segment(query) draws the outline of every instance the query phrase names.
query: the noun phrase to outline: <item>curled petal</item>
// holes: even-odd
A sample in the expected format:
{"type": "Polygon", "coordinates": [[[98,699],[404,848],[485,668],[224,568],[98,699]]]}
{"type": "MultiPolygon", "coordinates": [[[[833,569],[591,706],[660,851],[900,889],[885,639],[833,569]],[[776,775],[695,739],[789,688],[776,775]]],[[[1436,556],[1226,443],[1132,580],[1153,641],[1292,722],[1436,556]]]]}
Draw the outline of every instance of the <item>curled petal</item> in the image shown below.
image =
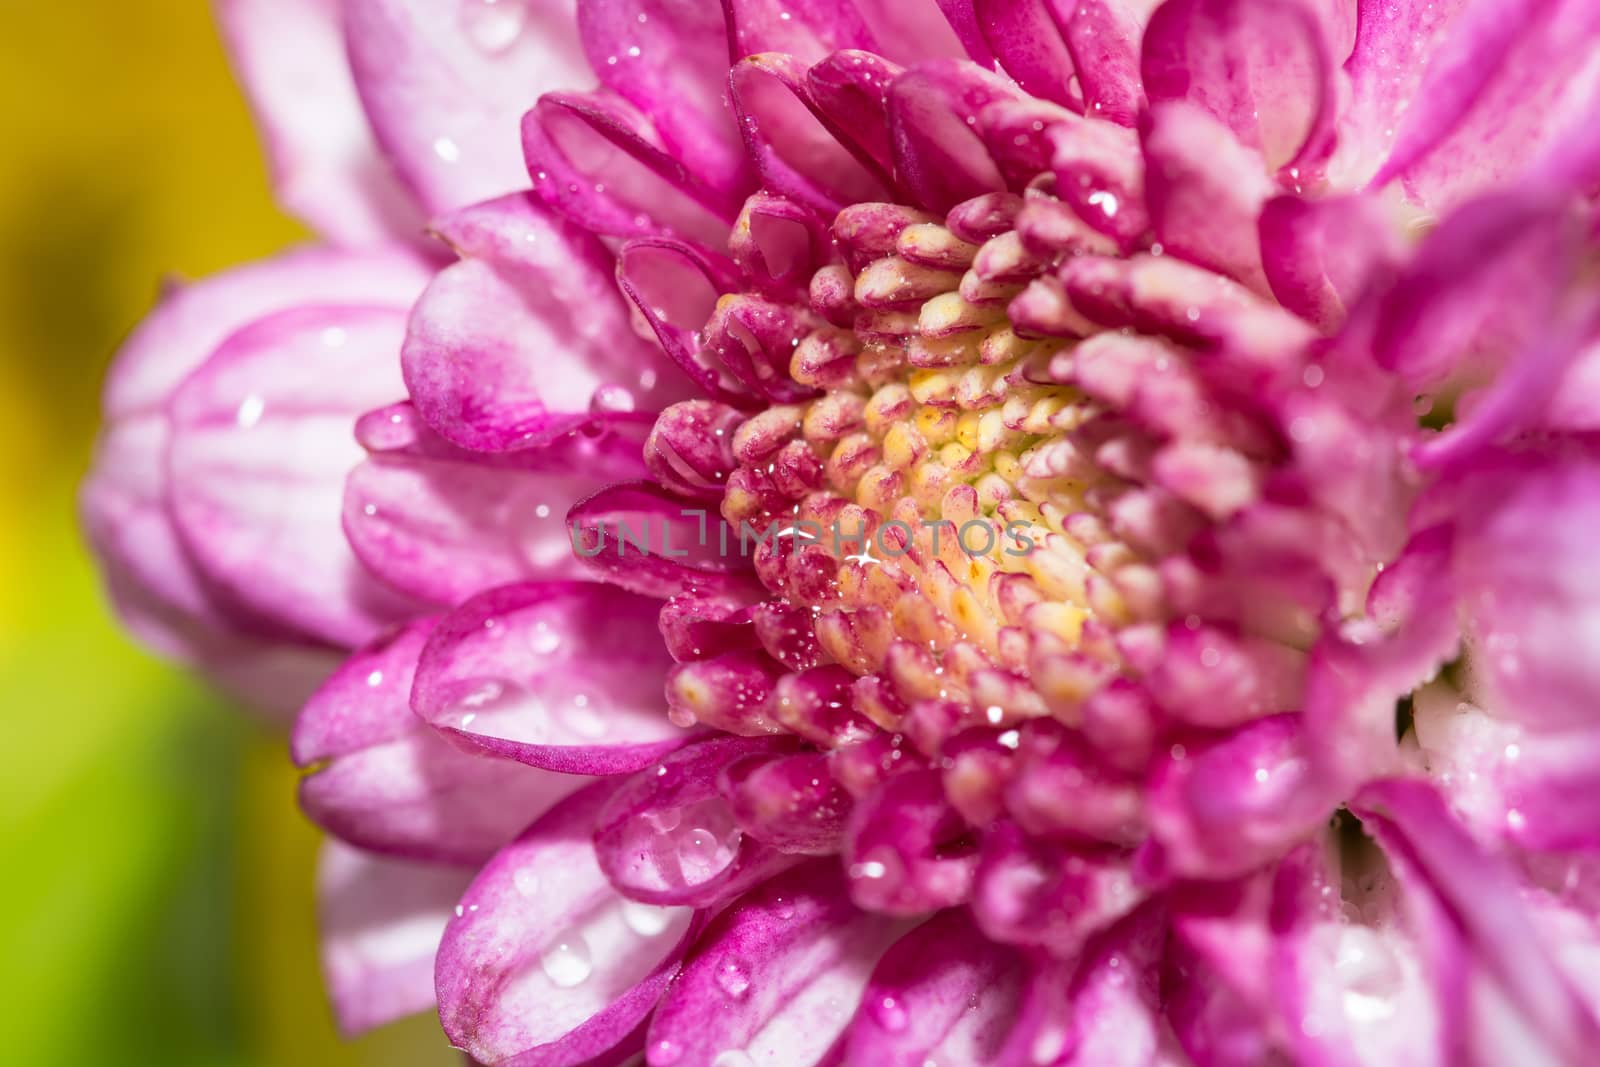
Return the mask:
{"type": "Polygon", "coordinates": [[[1143,141],[1147,166],[1146,185],[1147,201],[1157,237],[1166,251],[1230,276],[1258,291],[1266,291],[1256,219],[1272,189],[1258,154],[1234,142],[1206,111],[1186,102],[1169,102],[1152,107],[1143,141]]]}
{"type": "Polygon", "coordinates": [[[742,897],[709,927],[652,1020],[645,1051],[652,1067],[715,1062],[721,1053],[739,1049],[756,1062],[816,1063],[844,1029],[876,963],[901,928],[898,924],[853,907],[833,863],[820,860],[779,876],[742,897]]]}
{"type": "Polygon", "coordinates": [[[472,878],[470,869],[419,864],[379,858],[331,840],[323,848],[316,875],[321,964],[340,1031],[349,1037],[434,1006],[434,954],[456,901],[472,878]]]}
{"type": "Polygon", "coordinates": [[[687,909],[660,909],[627,901],[612,890],[595,859],[589,832],[614,785],[601,781],[580,791],[538,821],[483,869],[462,898],[438,948],[436,978],[441,1022],[451,1041],[485,1064],[513,1061],[540,1067],[589,1062],[617,1050],[619,1060],[632,1050],[618,1048],[648,1016],[674,976],[699,923],[687,909]]]}
{"type": "Polygon", "coordinates": [[[1075,71],[1073,58],[1046,0],[972,0],[976,25],[1003,68],[1030,94],[1066,106],[1073,104],[1068,84],[1075,71]]]}
{"type": "Polygon", "coordinates": [[[580,577],[584,571],[574,556],[564,517],[570,506],[605,482],[644,474],[636,453],[637,441],[614,435],[599,437],[577,434],[558,439],[551,447],[511,453],[500,459],[463,451],[435,436],[408,404],[370,413],[358,425],[358,435],[372,454],[350,474],[345,487],[344,529],[353,549],[369,569],[397,588],[434,603],[455,604],[491,587],[523,580],[580,577]]]}
{"type": "Polygon", "coordinates": [[[596,818],[595,853],[612,884],[630,898],[656,904],[690,904],[703,908],[728,899],[794,862],[757,841],[746,840],[717,785],[718,770],[731,761],[778,749],[775,741],[723,737],[685,748],[622,783],[596,818]]]}
{"type": "Polygon", "coordinates": [[[1262,264],[1273,294],[1285,307],[1330,333],[1341,326],[1371,280],[1388,276],[1403,254],[1392,226],[1376,204],[1368,198],[1321,199],[1311,200],[1281,195],[1263,204],[1259,219],[1262,264]]]}
{"type": "Polygon", "coordinates": [[[445,740],[412,712],[409,700],[419,656],[438,620],[426,618],[356,653],[311,697],[296,722],[291,744],[296,764],[315,769],[300,783],[300,805],[315,823],[353,845],[381,854],[442,862],[479,863],[579,785],[579,779],[463,751],[445,740]]]}
{"type": "Polygon", "coordinates": [[[616,237],[679,236],[708,251],[721,248],[745,191],[742,185],[728,189],[715,188],[668,150],[644,116],[624,101],[598,91],[590,94],[552,93],[540,98],[538,105],[524,117],[522,128],[524,151],[536,192],[565,216],[596,234],[616,237]]]}
{"type": "Polygon", "coordinates": [[[682,744],[686,735],[667,720],[660,691],[669,661],[656,629],[657,603],[611,587],[583,583],[561,582],[509,586],[486,593],[464,604],[441,622],[422,654],[412,695],[414,711],[461,746],[544,769],[574,774],[619,774],[643,768],[682,744]]]}
{"type": "Polygon", "coordinates": [[[427,424],[448,441],[468,450],[500,452],[547,442],[574,429],[627,416],[631,410],[670,402],[687,384],[633,330],[613,284],[611,257],[595,237],[556,217],[530,194],[520,194],[474,207],[438,223],[440,232],[464,258],[436,276],[414,309],[402,353],[403,375],[412,398],[427,424]]]}
{"type": "Polygon", "coordinates": [[[693,160],[697,172],[730,197],[743,198],[751,178],[727,104],[728,31],[724,16],[716,3],[687,0],[579,0],[578,23],[585,56],[603,85],[638,108],[659,132],[664,146],[678,159],[693,160]]]}
{"type": "Polygon", "coordinates": [[[740,60],[731,73],[734,100],[747,146],[769,188],[830,216],[849,203],[887,199],[890,194],[883,184],[822,124],[812,110],[805,86],[806,68],[793,57],[767,53],[740,60]]]}
{"type": "Polygon", "coordinates": [[[807,753],[771,759],[749,758],[724,768],[719,775],[719,788],[742,832],[785,853],[831,855],[838,851],[853,801],[833,779],[825,754],[807,753]]]}
{"type": "Polygon", "coordinates": [[[650,482],[613,485],[579,501],[567,514],[572,531],[572,547],[588,566],[616,584],[649,595],[669,595],[680,592],[713,592],[736,589],[739,577],[750,569],[731,530],[718,513],[676,497],[650,482]]]}
{"type": "Polygon", "coordinates": [[[1089,938],[1139,907],[1147,895],[1135,885],[1130,854],[1121,850],[1093,849],[1075,851],[1031,839],[1013,824],[1000,823],[985,834],[972,910],[977,922],[988,936],[1005,943],[1039,948],[1059,959],[1075,958],[1089,938]]]}
{"type": "Polygon", "coordinates": [[[403,309],[428,278],[428,265],[410,253],[389,249],[360,253],[305,250],[172,290],[123,347],[109,373],[104,396],[105,430],[81,497],[83,519],[120,614],[137,635],[166,654],[198,662],[227,684],[263,679],[268,684],[246,688],[254,702],[268,694],[291,710],[332,664],[324,655],[274,647],[249,634],[255,627],[222,598],[177,535],[168,506],[167,452],[172,439],[167,399],[233,332],[273,313],[327,301],[355,306],[382,305],[403,309]]]}
{"type": "Polygon", "coordinates": [[[1083,98],[1083,111],[1130,127],[1145,105],[1140,62],[1141,44],[1151,12],[1160,5],[1150,0],[1047,0],[1056,19],[1063,30],[1083,98]]]}
{"type": "Polygon", "coordinates": [[[342,5],[346,43],[357,88],[377,138],[397,172],[430,215],[450,211],[527,186],[515,134],[520,117],[548,89],[587,82],[589,75],[581,61],[570,0],[536,0],[499,12],[484,4],[437,4],[427,0],[347,0],[342,5]]]}

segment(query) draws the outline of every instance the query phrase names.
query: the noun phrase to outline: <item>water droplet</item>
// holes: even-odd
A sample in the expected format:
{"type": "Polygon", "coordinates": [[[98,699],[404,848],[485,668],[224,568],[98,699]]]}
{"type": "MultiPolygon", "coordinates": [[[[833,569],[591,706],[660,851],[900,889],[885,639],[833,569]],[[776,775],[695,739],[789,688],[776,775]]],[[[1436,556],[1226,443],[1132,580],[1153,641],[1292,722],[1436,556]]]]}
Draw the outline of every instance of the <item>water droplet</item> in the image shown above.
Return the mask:
{"type": "Polygon", "coordinates": [[[678,1062],[682,1056],[682,1048],[669,1040],[660,1040],[653,1046],[649,1060],[651,1064],[667,1067],[678,1062]]]}
{"type": "Polygon", "coordinates": [[[596,709],[592,706],[589,697],[581,692],[567,696],[558,697],[554,702],[554,714],[568,730],[582,738],[592,740],[602,737],[607,733],[606,723],[596,709]]]}
{"type": "Polygon", "coordinates": [[[355,433],[358,442],[369,451],[391,451],[406,447],[414,443],[417,436],[414,414],[409,407],[397,406],[367,413],[358,420],[355,433]]]}
{"type": "Polygon", "coordinates": [[[541,955],[541,967],[552,983],[561,988],[573,988],[587,980],[593,969],[589,948],[582,935],[574,930],[559,936],[551,946],[541,955]]]}
{"type": "Polygon", "coordinates": [[[461,18],[463,30],[471,42],[482,51],[491,55],[502,53],[513,45],[524,29],[527,21],[527,0],[462,0],[461,18]]]}
{"type": "Polygon", "coordinates": [[[715,979],[720,988],[731,997],[738,999],[744,997],[748,991],[751,983],[747,967],[739,960],[728,960],[721,965],[716,972],[715,979]]]}
{"type": "Polygon", "coordinates": [[[692,711],[682,707],[678,706],[669,708],[667,715],[670,722],[674,725],[687,730],[697,724],[697,720],[692,711]]]}
{"type": "Polygon", "coordinates": [[[236,414],[236,423],[240,428],[247,429],[255,426],[260,421],[265,409],[265,400],[258,395],[252,394],[241,403],[236,414]]]}
{"type": "Polygon", "coordinates": [[[591,400],[591,411],[598,413],[625,413],[635,411],[636,403],[634,396],[627,388],[617,385],[605,385],[597,389],[591,400]]]}
{"type": "Polygon", "coordinates": [[[661,934],[671,924],[672,914],[668,909],[631,900],[625,900],[621,907],[621,914],[626,925],[636,934],[646,937],[651,937],[661,934]]]}
{"type": "Polygon", "coordinates": [[[907,1025],[909,1020],[905,1009],[893,995],[884,995],[870,1002],[869,1009],[875,1021],[884,1029],[892,1033],[903,1031],[907,1025]]]}
{"type": "Polygon", "coordinates": [[[373,670],[367,677],[367,684],[372,687],[376,687],[382,684],[384,677],[383,671],[379,670],[373,670]]]}
{"type": "Polygon", "coordinates": [[[460,148],[455,141],[448,137],[438,137],[432,147],[436,155],[445,162],[452,163],[459,161],[461,154],[460,148]]]}
{"type": "Polygon", "coordinates": [[[541,884],[538,876],[532,869],[523,867],[516,870],[513,875],[513,884],[518,893],[525,897],[534,897],[538,892],[541,884]]]}
{"type": "Polygon", "coordinates": [[[561,636],[545,622],[541,621],[536,624],[529,641],[530,648],[537,654],[547,655],[556,651],[561,646],[561,636]]]}
{"type": "Polygon", "coordinates": [[[678,844],[678,857],[682,866],[703,880],[725,868],[731,861],[741,835],[738,830],[730,826],[719,831],[696,825],[680,836],[678,844]]]}

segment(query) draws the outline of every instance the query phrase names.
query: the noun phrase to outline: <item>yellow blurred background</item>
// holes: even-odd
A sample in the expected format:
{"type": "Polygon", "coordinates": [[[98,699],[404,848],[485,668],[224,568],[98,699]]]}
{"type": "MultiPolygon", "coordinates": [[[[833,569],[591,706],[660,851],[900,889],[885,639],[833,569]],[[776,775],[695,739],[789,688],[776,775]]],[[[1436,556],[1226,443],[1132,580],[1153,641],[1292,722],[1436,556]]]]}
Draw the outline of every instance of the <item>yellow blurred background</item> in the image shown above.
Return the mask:
{"type": "Polygon", "coordinates": [[[154,662],[120,634],[104,605],[74,520],[73,493],[89,459],[101,376],[116,345],[149,306],[164,275],[197,277],[277,250],[306,236],[273,207],[246,109],[229,75],[205,0],[88,0],[44,5],[10,0],[0,5],[0,556],[0,698],[5,708],[0,823],[0,1062],[31,1065],[394,1065],[453,1062],[433,1019],[415,1019],[346,1045],[335,1038],[315,962],[311,870],[317,840],[293,806],[294,779],[281,737],[239,715],[178,670],[154,662]]]}

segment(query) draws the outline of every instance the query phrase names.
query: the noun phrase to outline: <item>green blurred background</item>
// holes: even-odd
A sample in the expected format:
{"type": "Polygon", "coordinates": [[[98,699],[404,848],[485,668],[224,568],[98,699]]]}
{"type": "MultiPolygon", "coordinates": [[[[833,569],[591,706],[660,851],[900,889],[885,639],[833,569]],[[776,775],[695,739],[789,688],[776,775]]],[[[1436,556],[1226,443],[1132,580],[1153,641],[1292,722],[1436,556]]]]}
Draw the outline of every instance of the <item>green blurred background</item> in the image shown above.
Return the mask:
{"type": "Polygon", "coordinates": [[[116,345],[149,306],[163,275],[200,276],[303,240],[305,233],[273,208],[246,109],[231,81],[205,0],[87,0],[50,4],[0,1],[0,636],[0,696],[6,713],[0,808],[0,1061],[22,1065],[319,1065],[451,1062],[433,1019],[415,1019],[346,1045],[335,1038],[316,967],[310,885],[316,838],[293,807],[294,778],[280,736],[247,720],[179,671],[156,663],[122,637],[105,608],[74,521],[73,493],[88,461],[103,371],[116,345]]]}

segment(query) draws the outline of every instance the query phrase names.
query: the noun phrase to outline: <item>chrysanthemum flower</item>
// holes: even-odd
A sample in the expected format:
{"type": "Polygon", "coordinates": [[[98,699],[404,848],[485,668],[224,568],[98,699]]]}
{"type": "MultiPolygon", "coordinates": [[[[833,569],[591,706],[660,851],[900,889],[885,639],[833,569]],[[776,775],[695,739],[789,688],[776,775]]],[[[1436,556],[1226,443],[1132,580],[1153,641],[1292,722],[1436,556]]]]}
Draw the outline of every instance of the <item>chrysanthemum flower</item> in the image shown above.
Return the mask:
{"type": "Polygon", "coordinates": [[[519,0],[234,0],[221,14],[268,140],[281,193],[331,244],[174,293],[126,347],[108,390],[108,430],[84,499],[87,522],[129,624],[265,706],[294,704],[331,652],[350,653],[301,708],[292,737],[306,812],[333,835],[323,874],[326,972],[338,1017],[352,1031],[436,1004],[449,1039],[481,1063],[707,1065],[1583,1064],[1600,1040],[1600,949],[1593,849],[1600,845],[1600,595],[1589,550],[1600,513],[1600,314],[1593,196],[1600,187],[1600,11],[1589,1],[1167,0],[804,0],[580,0],[577,6],[519,0]]]}

